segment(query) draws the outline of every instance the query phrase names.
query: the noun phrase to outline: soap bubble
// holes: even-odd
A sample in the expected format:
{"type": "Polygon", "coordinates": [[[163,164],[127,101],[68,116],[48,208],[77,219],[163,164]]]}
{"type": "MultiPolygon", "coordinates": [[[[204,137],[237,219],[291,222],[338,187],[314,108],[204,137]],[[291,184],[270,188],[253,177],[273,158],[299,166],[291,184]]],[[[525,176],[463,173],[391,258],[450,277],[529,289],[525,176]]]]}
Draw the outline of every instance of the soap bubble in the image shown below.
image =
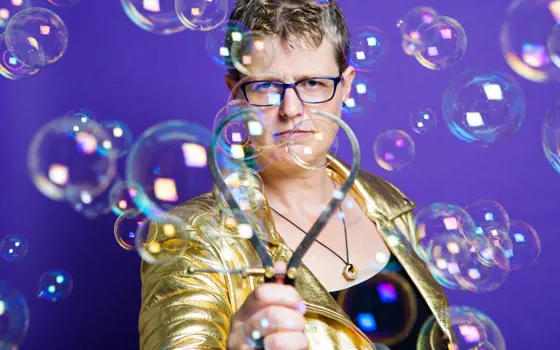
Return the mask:
{"type": "Polygon", "coordinates": [[[300,166],[307,169],[315,169],[327,167],[331,161],[327,158],[327,154],[331,154],[335,158],[338,150],[338,139],[336,135],[338,130],[338,125],[331,121],[325,118],[321,118],[319,113],[310,119],[305,119],[295,125],[289,134],[284,134],[287,140],[288,150],[294,162],[300,166]]]}
{"type": "Polygon", "coordinates": [[[175,10],[175,0],[121,0],[121,4],[126,14],[132,22],[142,29],[156,34],[169,35],[180,32],[187,29],[187,28],[180,20],[175,10]]]}
{"type": "Polygon", "coordinates": [[[114,225],[114,233],[117,243],[124,249],[130,251],[135,250],[135,244],[136,234],[141,226],[145,224],[145,223],[149,225],[149,220],[146,220],[146,216],[136,209],[129,209],[122,212],[122,213],[117,219],[114,225]]]}
{"type": "Polygon", "coordinates": [[[144,219],[138,226],[135,237],[135,247],[141,258],[148,263],[153,265],[162,264],[183,256],[188,246],[189,230],[186,223],[171,213],[165,217],[160,217],[158,222],[148,218],[144,219]]]}
{"type": "Polygon", "coordinates": [[[510,260],[510,270],[516,270],[532,266],[535,264],[541,252],[541,244],[539,235],[533,227],[522,221],[516,220],[511,222],[508,235],[513,245],[511,251],[509,252],[510,260]]]}
{"type": "Polygon", "coordinates": [[[560,173],[560,100],[555,102],[548,112],[542,127],[542,146],[546,157],[555,170],[560,173]]]}
{"type": "Polygon", "coordinates": [[[68,45],[68,31],[64,23],[60,17],[52,11],[42,8],[33,7],[19,12],[11,19],[6,28],[5,35],[6,46],[11,53],[21,62],[27,66],[33,68],[40,68],[55,63],[63,56],[67,49],[68,45]]]}
{"type": "Polygon", "coordinates": [[[466,142],[484,146],[492,144],[501,138],[509,137],[521,127],[525,114],[525,100],[524,93],[516,82],[509,76],[499,71],[487,69],[476,69],[465,71],[455,78],[445,91],[442,104],[443,118],[452,133],[461,140],[466,142]]]}
{"type": "Polygon", "coordinates": [[[453,306],[439,311],[425,322],[420,331],[417,342],[417,349],[429,349],[433,350],[446,349],[492,350],[506,350],[505,342],[502,334],[495,322],[482,312],[473,308],[464,306],[453,306]],[[434,320],[446,321],[454,334],[453,341],[447,345],[441,344],[435,345],[433,341],[441,341],[443,337],[439,323],[434,320]]]}
{"type": "Polygon", "coordinates": [[[66,299],[70,294],[73,288],[73,279],[70,274],[60,269],[55,269],[44,272],[40,278],[38,298],[53,302],[58,302],[66,299]]]}
{"type": "Polygon", "coordinates": [[[434,129],[437,125],[437,119],[436,115],[434,111],[428,108],[421,108],[423,109],[418,109],[411,113],[410,120],[412,129],[418,134],[425,134],[434,129]]]}
{"type": "Polygon", "coordinates": [[[107,132],[111,136],[112,149],[117,155],[120,158],[127,154],[129,150],[132,145],[133,140],[133,136],[132,132],[128,126],[124,122],[120,121],[104,121],[99,123],[107,132]]]}
{"type": "Polygon", "coordinates": [[[8,350],[17,350],[19,345],[23,342],[29,327],[29,309],[26,301],[19,291],[13,288],[4,280],[0,280],[0,348],[8,350]]]}
{"type": "Polygon", "coordinates": [[[271,40],[268,35],[255,31],[250,32],[245,32],[242,36],[240,40],[233,42],[232,46],[231,57],[233,65],[240,73],[248,76],[262,73],[267,71],[274,61],[275,55],[275,50],[271,40]]]}
{"type": "Polygon", "coordinates": [[[125,181],[116,181],[112,186],[109,192],[108,200],[110,208],[114,214],[118,216],[123,214],[123,212],[128,210],[135,209],[135,205],[132,198],[136,195],[134,188],[129,188],[125,181]]]}
{"type": "Polygon", "coordinates": [[[5,32],[0,35],[0,74],[6,78],[12,80],[17,80],[27,78],[32,76],[38,73],[40,69],[28,67],[9,51],[5,43],[5,32]]]}
{"type": "Polygon", "coordinates": [[[544,82],[560,79],[560,67],[555,64],[557,53],[555,43],[556,37],[553,31],[555,26],[560,18],[560,10],[556,0],[518,0],[511,2],[501,28],[500,41],[502,52],[509,66],[519,75],[534,82],[544,82]],[[548,49],[552,47],[553,53],[548,49]]]}
{"type": "Polygon", "coordinates": [[[100,194],[109,186],[116,173],[116,154],[112,152],[110,138],[102,127],[93,121],[84,117],[72,116],[66,116],[51,121],[42,127],[33,137],[28,150],[28,170],[35,186],[46,196],[55,200],[65,199],[74,203],[81,201],[87,203],[100,194]]]}
{"type": "Polygon", "coordinates": [[[374,156],[378,165],[385,170],[390,171],[399,171],[411,163],[415,155],[415,145],[413,140],[405,131],[399,130],[389,130],[380,134],[376,139],[374,145],[374,156]]]}
{"type": "MultiPolygon", "coordinates": [[[[254,213],[258,210],[261,209],[265,200],[264,193],[264,185],[261,178],[256,171],[250,168],[245,167],[226,172],[224,175],[224,181],[228,187],[232,196],[237,203],[241,210],[247,213],[254,213]]],[[[220,193],[218,201],[219,208],[230,216],[234,216],[222,193],[220,193]]]]}
{"type": "Polygon", "coordinates": [[[465,211],[471,216],[477,227],[477,231],[479,234],[493,229],[497,229],[508,232],[510,223],[509,217],[505,209],[498,202],[491,200],[477,200],[465,208],[465,211]]]}
{"type": "Polygon", "coordinates": [[[346,115],[352,117],[360,117],[370,115],[377,99],[377,94],[374,86],[368,78],[361,76],[354,79],[349,96],[344,102],[342,112],[346,115]]]}
{"type": "Polygon", "coordinates": [[[210,58],[221,67],[230,69],[235,67],[232,61],[232,51],[234,43],[242,41],[248,30],[244,25],[239,22],[231,20],[233,21],[227,21],[221,24],[215,29],[206,33],[206,49],[210,58]]]}
{"type": "Polygon", "coordinates": [[[416,52],[415,57],[420,64],[428,69],[437,70],[441,70],[453,66],[462,59],[466,51],[467,45],[467,36],[462,26],[454,19],[449,17],[441,16],[435,18],[433,22],[429,24],[423,24],[418,29],[421,39],[420,47],[416,52]]]}
{"type": "Polygon", "coordinates": [[[130,189],[134,191],[133,199],[138,209],[151,219],[156,219],[167,216],[167,211],[186,202],[206,187],[211,190],[211,178],[208,167],[208,156],[207,152],[210,142],[211,135],[209,130],[199,125],[185,121],[167,121],[152,126],[141,135],[133,146],[127,159],[126,168],[126,181],[130,189]],[[206,182],[200,182],[206,178],[206,182]]]}
{"type": "Polygon", "coordinates": [[[23,260],[27,255],[29,246],[27,240],[24,236],[15,234],[11,234],[4,236],[0,243],[0,253],[3,259],[9,262],[14,262],[23,260]]]}
{"type": "Polygon", "coordinates": [[[227,0],[175,0],[175,7],[178,17],[185,26],[192,30],[209,31],[214,29],[221,25],[225,21],[229,9],[227,0]]]}
{"type": "Polygon", "coordinates": [[[350,44],[348,51],[347,61],[359,71],[371,71],[375,64],[379,62],[388,55],[389,49],[389,43],[383,31],[378,28],[366,26],[368,27],[362,27],[352,30],[350,36],[350,44]]]}
{"type": "Polygon", "coordinates": [[[415,7],[408,11],[404,16],[404,17],[397,22],[397,26],[400,30],[403,40],[417,44],[420,44],[422,41],[421,34],[419,33],[418,28],[423,25],[428,25],[433,23],[438,14],[433,8],[423,6],[421,7],[415,7]]]}

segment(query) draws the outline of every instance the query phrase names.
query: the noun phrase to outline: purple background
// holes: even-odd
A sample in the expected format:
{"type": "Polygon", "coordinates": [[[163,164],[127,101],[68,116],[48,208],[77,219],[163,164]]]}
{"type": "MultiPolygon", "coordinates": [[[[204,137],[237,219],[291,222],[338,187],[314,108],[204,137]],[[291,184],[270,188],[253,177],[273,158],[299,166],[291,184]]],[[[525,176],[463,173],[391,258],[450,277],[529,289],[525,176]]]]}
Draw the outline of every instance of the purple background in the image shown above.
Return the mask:
{"type": "MultiPolygon", "coordinates": [[[[74,108],[85,107],[95,111],[99,120],[119,119],[127,122],[137,136],[150,125],[169,119],[186,119],[211,127],[214,115],[226,101],[227,91],[223,81],[224,72],[209,59],[205,50],[205,33],[187,31],[167,37],[144,32],[128,19],[118,1],[83,1],[73,8],[57,8],[42,0],[34,4],[52,9],[64,19],[70,32],[69,49],[61,61],[25,82],[0,79],[1,170],[0,195],[2,226],[0,234],[17,233],[27,235],[30,245],[28,257],[21,263],[0,262],[0,277],[7,279],[26,295],[31,311],[31,326],[22,350],[48,349],[138,349],[137,318],[140,305],[139,257],[133,252],[127,253],[115,243],[112,231],[113,214],[94,221],[86,220],[63,203],[56,203],[43,196],[32,185],[26,170],[26,152],[33,133],[46,122],[74,108]],[[38,278],[46,268],[64,268],[75,277],[75,288],[70,298],[61,303],[53,304],[34,299],[38,278]]],[[[560,269],[555,251],[559,248],[558,219],[560,179],[545,158],[541,146],[540,130],[545,113],[560,93],[558,84],[537,84],[518,78],[527,98],[526,120],[520,131],[510,140],[485,149],[465,144],[454,137],[441,122],[433,132],[423,136],[411,133],[408,116],[416,108],[429,107],[441,115],[441,97],[449,81],[465,68],[487,65],[511,73],[500,52],[499,31],[508,1],[374,1],[340,0],[351,27],[373,25],[385,31],[391,46],[389,60],[367,75],[374,83],[378,94],[376,108],[366,117],[349,121],[362,143],[363,167],[394,182],[421,206],[441,200],[465,206],[477,198],[498,200],[513,218],[523,220],[534,226],[541,236],[543,251],[537,266],[513,273],[502,287],[495,292],[484,294],[448,292],[452,303],[470,305],[487,313],[502,329],[509,349],[551,349],[556,347],[558,337],[554,332],[560,310],[557,293],[560,269]],[[408,9],[420,5],[430,6],[462,23],[468,35],[468,47],[465,58],[453,68],[443,71],[429,71],[402,52],[396,22],[408,9]],[[398,128],[409,131],[416,142],[417,154],[415,161],[400,173],[388,173],[375,164],[372,154],[373,141],[380,132],[398,128]]],[[[340,154],[348,160],[346,143],[340,154]]]]}

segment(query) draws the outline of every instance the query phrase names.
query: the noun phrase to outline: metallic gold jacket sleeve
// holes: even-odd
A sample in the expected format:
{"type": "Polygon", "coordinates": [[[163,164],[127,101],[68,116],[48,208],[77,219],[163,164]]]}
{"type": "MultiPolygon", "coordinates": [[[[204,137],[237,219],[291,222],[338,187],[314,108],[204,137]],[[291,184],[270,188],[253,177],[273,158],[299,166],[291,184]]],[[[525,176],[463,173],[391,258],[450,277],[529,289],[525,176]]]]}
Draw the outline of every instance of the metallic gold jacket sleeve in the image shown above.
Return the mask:
{"type": "Polygon", "coordinates": [[[230,305],[225,277],[221,274],[208,274],[202,273],[188,274],[187,270],[189,266],[204,268],[215,268],[221,266],[218,255],[207,242],[203,235],[191,226],[188,227],[189,240],[187,252],[179,258],[172,260],[165,264],[159,265],[153,265],[143,262],[141,267],[142,285],[142,305],[139,318],[140,350],[185,349],[225,349],[230,322],[233,313],[230,305]]]}

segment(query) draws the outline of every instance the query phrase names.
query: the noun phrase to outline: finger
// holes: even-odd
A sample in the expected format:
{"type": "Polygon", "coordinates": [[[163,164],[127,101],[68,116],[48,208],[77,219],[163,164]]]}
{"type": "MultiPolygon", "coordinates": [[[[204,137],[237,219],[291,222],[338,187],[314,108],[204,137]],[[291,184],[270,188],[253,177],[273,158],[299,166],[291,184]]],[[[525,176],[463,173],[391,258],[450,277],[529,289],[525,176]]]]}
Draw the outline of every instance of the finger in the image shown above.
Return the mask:
{"type": "Polygon", "coordinates": [[[282,332],[271,334],[264,338],[265,349],[270,350],[306,350],[309,348],[309,344],[307,338],[305,334],[301,332],[282,332]]]}
{"type": "Polygon", "coordinates": [[[272,333],[290,331],[288,332],[298,331],[302,332],[304,330],[305,320],[302,314],[292,309],[281,306],[269,306],[269,307],[259,310],[248,318],[245,323],[245,334],[249,337],[255,339],[260,337],[264,337],[272,333]]]}
{"type": "Polygon", "coordinates": [[[246,303],[250,310],[246,310],[249,314],[253,313],[257,310],[272,305],[283,306],[298,310],[303,313],[305,312],[305,306],[301,297],[297,290],[294,287],[287,285],[272,283],[266,283],[256,288],[254,292],[250,294],[246,303]]]}

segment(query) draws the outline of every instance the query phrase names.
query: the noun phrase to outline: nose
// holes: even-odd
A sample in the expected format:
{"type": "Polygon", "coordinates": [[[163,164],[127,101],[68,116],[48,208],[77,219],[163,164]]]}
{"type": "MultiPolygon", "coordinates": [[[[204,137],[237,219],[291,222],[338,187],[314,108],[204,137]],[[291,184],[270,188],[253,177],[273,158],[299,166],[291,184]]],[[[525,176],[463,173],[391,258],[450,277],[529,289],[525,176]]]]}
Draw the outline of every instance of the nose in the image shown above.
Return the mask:
{"type": "Polygon", "coordinates": [[[286,88],[281,104],[280,109],[280,116],[286,119],[297,118],[301,117],[303,109],[303,105],[301,101],[295,92],[294,88],[286,88]]]}

